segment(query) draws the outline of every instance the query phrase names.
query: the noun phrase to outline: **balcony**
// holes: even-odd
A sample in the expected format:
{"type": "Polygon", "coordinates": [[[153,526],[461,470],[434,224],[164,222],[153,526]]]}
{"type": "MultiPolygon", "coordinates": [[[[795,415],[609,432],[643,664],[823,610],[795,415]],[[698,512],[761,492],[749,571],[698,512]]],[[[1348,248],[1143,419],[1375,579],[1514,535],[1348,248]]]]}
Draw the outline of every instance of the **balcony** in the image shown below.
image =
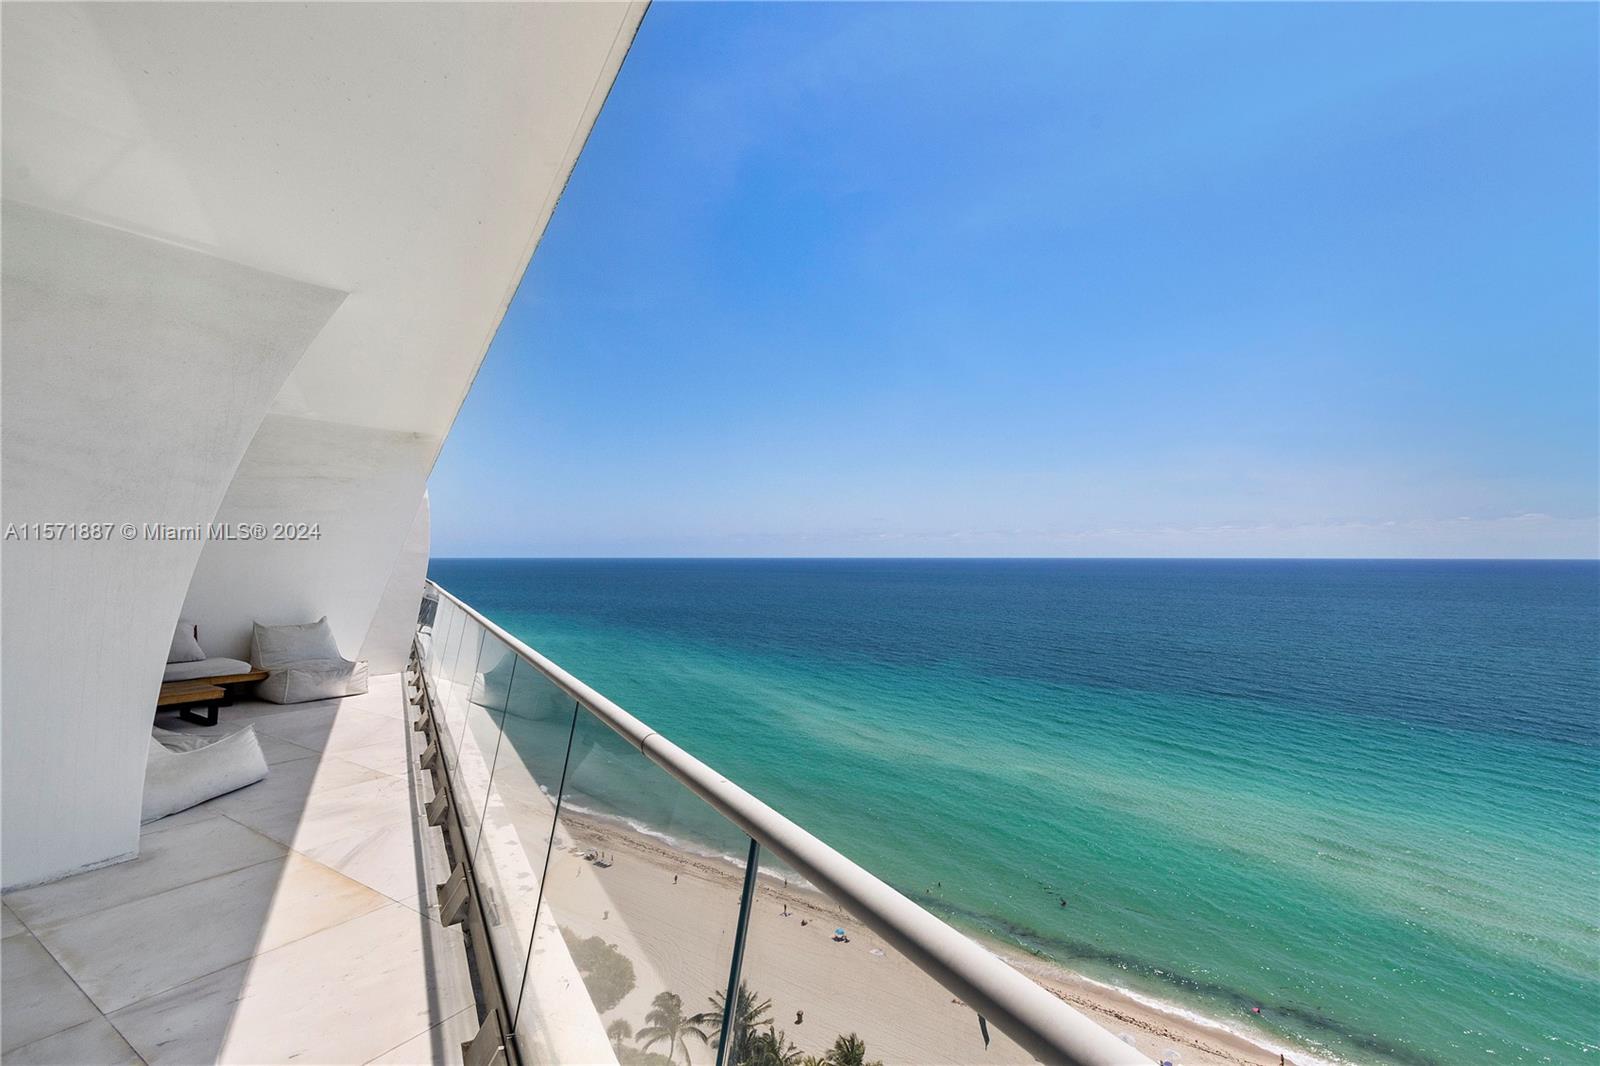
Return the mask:
{"type": "MultiPolygon", "coordinates": [[[[1149,1060],[435,585],[424,602],[410,669],[375,679],[368,695],[290,707],[248,701],[224,710],[221,732],[254,726],[271,767],[265,781],[144,827],[138,859],[5,895],[3,1025],[6,1063],[465,1063],[469,1066],[586,1063],[655,1065],[795,1064],[857,1039],[868,1063],[1144,1063],[1149,1060]]],[[[203,729],[163,715],[167,728],[203,729]]]]}

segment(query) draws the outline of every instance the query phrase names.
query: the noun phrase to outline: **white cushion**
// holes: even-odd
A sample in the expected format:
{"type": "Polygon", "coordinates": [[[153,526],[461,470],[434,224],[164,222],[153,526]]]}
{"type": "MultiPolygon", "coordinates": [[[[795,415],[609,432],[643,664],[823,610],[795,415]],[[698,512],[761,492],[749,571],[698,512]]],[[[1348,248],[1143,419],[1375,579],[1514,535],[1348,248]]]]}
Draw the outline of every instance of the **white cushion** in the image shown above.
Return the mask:
{"type": "Polygon", "coordinates": [[[253,622],[252,635],[251,661],[259,667],[265,669],[312,660],[341,660],[339,649],[326,616],[314,622],[292,625],[268,626],[253,622]]]}
{"type": "Polygon", "coordinates": [[[230,658],[215,657],[193,662],[169,663],[164,671],[163,682],[186,680],[242,674],[252,672],[252,666],[247,662],[230,658]]]}
{"type": "Polygon", "coordinates": [[[227,733],[220,734],[213,732],[180,732],[153,727],[152,736],[167,753],[178,753],[196,750],[214,743],[223,736],[232,735],[227,733]]]}
{"type": "Polygon", "coordinates": [[[197,624],[186,620],[180,620],[177,625],[171,643],[167,662],[172,663],[192,662],[202,660],[206,657],[197,640],[197,624]]]}
{"type": "Polygon", "coordinates": [[[252,726],[219,738],[197,737],[155,730],[150,741],[140,823],[153,821],[263,779],[269,771],[252,726]],[[179,751],[161,742],[161,737],[171,737],[179,751]]]}
{"type": "Polygon", "coordinates": [[[256,694],[259,699],[282,704],[298,703],[360,694],[368,692],[368,663],[364,660],[352,662],[339,658],[301,661],[270,669],[268,678],[259,683],[256,694]]]}

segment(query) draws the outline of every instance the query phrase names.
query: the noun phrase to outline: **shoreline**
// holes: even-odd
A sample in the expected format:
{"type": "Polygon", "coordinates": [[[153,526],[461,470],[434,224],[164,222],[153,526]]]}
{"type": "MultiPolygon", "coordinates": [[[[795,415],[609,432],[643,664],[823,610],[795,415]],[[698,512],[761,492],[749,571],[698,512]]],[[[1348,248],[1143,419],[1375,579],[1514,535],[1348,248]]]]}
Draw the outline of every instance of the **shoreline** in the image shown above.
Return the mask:
{"type": "MultiPolygon", "coordinates": [[[[1191,1010],[1084,976],[986,937],[962,931],[1043,988],[1159,1062],[1168,1051],[1177,1051],[1182,1066],[1274,1066],[1280,1061],[1298,1066],[1332,1066],[1336,1061],[1288,1044],[1259,1040],[1191,1010]]],[[[793,884],[779,873],[763,871],[757,882],[755,925],[759,917],[770,938],[810,934],[821,945],[826,973],[818,988],[838,979],[838,959],[859,955],[867,968],[893,961],[901,971],[891,983],[875,976],[867,986],[878,993],[891,984],[914,987],[917,994],[905,996],[904,1009],[946,1002],[968,1010],[842,909],[808,883],[793,884]],[[835,926],[850,930],[851,942],[831,943],[827,935],[835,926]]],[[[743,879],[743,862],[730,856],[706,854],[655,830],[642,830],[630,820],[596,812],[563,810],[560,819],[575,850],[594,849],[611,854],[616,864],[596,870],[606,882],[641,876],[676,890],[684,873],[707,884],[717,896],[737,898],[743,879]]],[[[1022,1050],[996,1031],[994,1047],[985,1050],[985,1058],[994,1061],[997,1048],[1005,1061],[1033,1061],[1022,1050]]],[[[769,990],[746,962],[745,975],[765,997],[769,990]]],[[[887,1043],[906,1036],[884,1022],[887,1043]]],[[[909,1026],[926,1026],[931,1019],[895,1018],[909,1026]]],[[[785,960],[794,958],[798,949],[786,946],[785,960]]],[[[785,1018],[774,1016],[780,1030],[785,1018]]]]}

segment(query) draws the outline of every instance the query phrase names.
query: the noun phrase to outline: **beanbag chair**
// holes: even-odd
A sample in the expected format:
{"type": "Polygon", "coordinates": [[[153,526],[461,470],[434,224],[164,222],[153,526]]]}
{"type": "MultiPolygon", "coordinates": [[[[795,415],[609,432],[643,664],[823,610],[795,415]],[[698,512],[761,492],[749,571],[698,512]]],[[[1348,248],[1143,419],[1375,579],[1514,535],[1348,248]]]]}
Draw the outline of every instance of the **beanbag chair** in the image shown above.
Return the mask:
{"type": "Polygon", "coordinates": [[[267,776],[268,768],[252,726],[248,726],[236,732],[219,738],[154,729],[149,745],[140,823],[148,823],[256,782],[267,776]]]}
{"type": "Polygon", "coordinates": [[[365,661],[349,661],[342,657],[325,615],[316,622],[292,625],[265,626],[258,622],[253,624],[251,661],[258,669],[267,670],[270,676],[259,684],[256,694],[260,699],[281,704],[295,703],[361,694],[368,691],[368,667],[365,661]]]}

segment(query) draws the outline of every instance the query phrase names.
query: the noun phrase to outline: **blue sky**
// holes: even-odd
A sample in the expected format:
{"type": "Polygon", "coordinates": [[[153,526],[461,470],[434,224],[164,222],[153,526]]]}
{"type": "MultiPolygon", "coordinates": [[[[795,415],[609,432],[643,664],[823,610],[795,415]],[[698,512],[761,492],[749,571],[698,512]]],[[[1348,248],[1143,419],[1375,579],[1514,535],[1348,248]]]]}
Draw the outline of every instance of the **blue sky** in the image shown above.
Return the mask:
{"type": "Polygon", "coordinates": [[[1600,230],[1596,5],[1158,5],[658,4],[652,8],[430,480],[435,555],[1592,556],[1600,533],[1600,230]]]}

